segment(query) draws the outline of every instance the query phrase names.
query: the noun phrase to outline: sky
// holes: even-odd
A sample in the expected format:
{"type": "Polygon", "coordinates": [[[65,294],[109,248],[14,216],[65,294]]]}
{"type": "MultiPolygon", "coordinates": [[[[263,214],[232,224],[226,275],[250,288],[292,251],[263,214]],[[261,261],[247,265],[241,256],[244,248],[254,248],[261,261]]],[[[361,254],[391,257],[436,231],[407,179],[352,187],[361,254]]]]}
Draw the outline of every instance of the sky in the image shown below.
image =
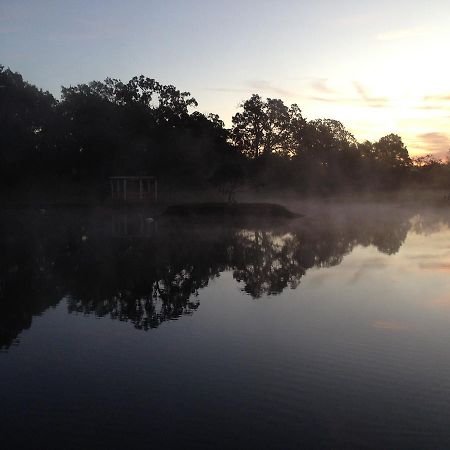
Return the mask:
{"type": "Polygon", "coordinates": [[[360,140],[377,140],[388,133],[397,133],[402,137],[412,155],[432,153],[444,158],[450,149],[450,0],[314,0],[231,0],[227,1],[205,0],[0,0],[0,64],[19,72],[30,82],[59,97],[61,87],[112,77],[126,81],[135,75],[142,74],[190,92],[198,100],[200,111],[218,113],[228,127],[240,104],[254,92],[266,97],[283,99],[286,104],[297,103],[307,119],[330,118],[339,120],[360,140]]]}

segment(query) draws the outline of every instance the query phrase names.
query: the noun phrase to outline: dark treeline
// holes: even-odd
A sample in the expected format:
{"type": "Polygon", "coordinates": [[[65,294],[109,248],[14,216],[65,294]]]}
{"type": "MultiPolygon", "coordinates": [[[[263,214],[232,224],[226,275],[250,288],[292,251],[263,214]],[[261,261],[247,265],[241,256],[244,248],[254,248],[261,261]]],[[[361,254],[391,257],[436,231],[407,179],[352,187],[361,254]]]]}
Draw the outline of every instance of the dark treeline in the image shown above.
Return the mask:
{"type": "Polygon", "coordinates": [[[164,191],[218,190],[232,199],[236,191],[248,189],[287,189],[302,193],[331,193],[349,189],[394,189],[413,185],[448,188],[449,165],[430,156],[411,159],[401,137],[392,133],[375,142],[360,142],[338,121],[330,119],[307,120],[297,105],[286,106],[280,99],[264,99],[255,94],[245,101],[232,119],[232,128],[227,130],[217,114],[205,115],[193,110],[198,104],[191,94],[143,76],[135,77],[126,83],[116,79],[109,79],[63,88],[60,100],[24,81],[21,75],[0,65],[0,141],[1,157],[0,176],[3,192],[34,191],[42,190],[70,192],[70,185],[77,192],[92,192],[104,197],[108,189],[107,176],[122,174],[156,174],[164,191]]]}

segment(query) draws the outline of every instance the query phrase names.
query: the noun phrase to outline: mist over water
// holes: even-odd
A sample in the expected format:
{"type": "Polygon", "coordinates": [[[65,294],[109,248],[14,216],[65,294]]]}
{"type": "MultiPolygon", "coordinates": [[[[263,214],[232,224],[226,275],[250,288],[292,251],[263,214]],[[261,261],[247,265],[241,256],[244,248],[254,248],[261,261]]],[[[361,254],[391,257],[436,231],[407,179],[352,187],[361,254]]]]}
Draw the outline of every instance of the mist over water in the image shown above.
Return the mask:
{"type": "Polygon", "coordinates": [[[306,216],[289,221],[224,221],[149,220],[146,210],[75,209],[3,211],[1,220],[0,297],[1,436],[7,448],[25,448],[32,438],[37,448],[79,448],[83,446],[117,448],[151,445],[161,448],[446,448],[450,442],[448,423],[450,415],[449,289],[450,243],[449,215],[444,209],[378,204],[290,204],[292,209],[306,216]]]}

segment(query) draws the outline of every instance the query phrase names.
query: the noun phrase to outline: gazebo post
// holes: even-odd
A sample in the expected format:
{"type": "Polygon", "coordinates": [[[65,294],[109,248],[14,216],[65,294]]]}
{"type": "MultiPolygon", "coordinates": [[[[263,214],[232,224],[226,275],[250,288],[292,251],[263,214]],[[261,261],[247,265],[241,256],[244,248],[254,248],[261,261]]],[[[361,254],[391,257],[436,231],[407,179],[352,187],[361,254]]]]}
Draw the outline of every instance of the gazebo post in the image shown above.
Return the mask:
{"type": "Polygon", "coordinates": [[[109,178],[110,182],[111,198],[114,200],[128,201],[128,197],[132,201],[143,200],[158,201],[158,186],[156,177],[152,176],[113,176],[109,178]],[[128,181],[131,181],[130,190],[130,195],[128,192],[128,181]],[[137,182],[139,186],[139,190],[137,192],[137,182]]]}

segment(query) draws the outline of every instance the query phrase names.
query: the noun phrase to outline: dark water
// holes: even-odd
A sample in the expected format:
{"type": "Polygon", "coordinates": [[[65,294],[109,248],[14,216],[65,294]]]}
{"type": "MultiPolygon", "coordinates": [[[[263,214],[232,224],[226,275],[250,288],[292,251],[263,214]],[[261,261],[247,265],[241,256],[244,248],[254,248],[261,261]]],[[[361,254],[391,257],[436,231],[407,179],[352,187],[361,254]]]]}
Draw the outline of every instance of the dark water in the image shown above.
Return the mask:
{"type": "Polygon", "coordinates": [[[136,211],[10,211],[1,213],[0,264],[0,445],[1,449],[30,448],[282,449],[319,448],[392,449],[450,449],[450,215],[444,210],[414,210],[397,206],[369,205],[345,208],[329,205],[323,208],[310,207],[304,219],[275,223],[194,223],[144,220],[147,214],[136,211]]]}

